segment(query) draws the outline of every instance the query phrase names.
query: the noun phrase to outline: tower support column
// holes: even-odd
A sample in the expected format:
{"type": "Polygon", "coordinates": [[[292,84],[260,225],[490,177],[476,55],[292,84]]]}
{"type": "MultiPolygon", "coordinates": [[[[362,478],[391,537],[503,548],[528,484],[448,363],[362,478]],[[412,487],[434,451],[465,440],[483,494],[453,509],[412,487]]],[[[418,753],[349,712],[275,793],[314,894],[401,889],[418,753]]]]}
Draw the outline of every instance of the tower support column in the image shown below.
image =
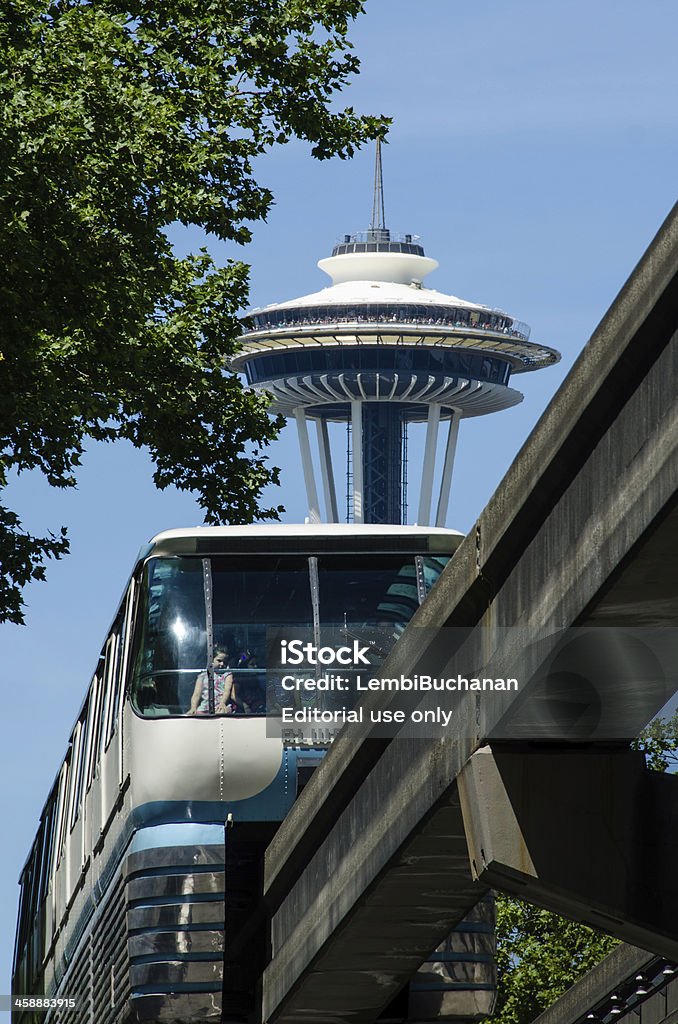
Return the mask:
{"type": "Polygon", "coordinates": [[[430,525],[433,485],[435,466],[435,458],[440,417],[440,405],[432,403],[429,407],[424,457],[421,483],[419,509],[417,523],[421,526],[430,525]]]}
{"type": "Polygon", "coordinates": [[[449,502],[452,475],[454,464],[461,415],[459,410],[454,409],[450,418],[440,491],[437,507],[436,522],[436,527],[444,527],[446,519],[449,502]]]}
{"type": "Polygon", "coordinates": [[[320,522],[320,510],[312,460],[306,416],[303,407],[297,407],[294,412],[297,428],[299,445],[302,459],[303,471],[308,504],[310,521],[315,523],[320,522]]]}
{"type": "Polygon", "coordinates": [[[319,454],[327,520],[331,523],[339,523],[335,483],[333,471],[327,421],[323,419],[316,420],[319,454]]]}

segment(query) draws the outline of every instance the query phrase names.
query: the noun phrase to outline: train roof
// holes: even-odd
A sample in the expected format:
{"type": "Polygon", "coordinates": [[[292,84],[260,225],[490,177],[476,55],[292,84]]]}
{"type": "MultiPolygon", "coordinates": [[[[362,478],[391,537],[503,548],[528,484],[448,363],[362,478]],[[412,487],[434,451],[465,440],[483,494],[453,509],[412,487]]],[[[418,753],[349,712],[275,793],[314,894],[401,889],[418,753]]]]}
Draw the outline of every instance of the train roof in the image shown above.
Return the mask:
{"type": "Polygon", "coordinates": [[[239,526],[196,527],[163,531],[152,538],[139,554],[139,562],[151,556],[186,554],[214,553],[246,550],[248,540],[254,542],[254,552],[259,553],[272,552],[277,549],[290,553],[290,542],[297,541],[297,551],[323,551],[360,550],[364,551],[413,550],[453,553],[465,535],[457,531],[441,527],[364,524],[284,524],[276,523],[239,526]]]}

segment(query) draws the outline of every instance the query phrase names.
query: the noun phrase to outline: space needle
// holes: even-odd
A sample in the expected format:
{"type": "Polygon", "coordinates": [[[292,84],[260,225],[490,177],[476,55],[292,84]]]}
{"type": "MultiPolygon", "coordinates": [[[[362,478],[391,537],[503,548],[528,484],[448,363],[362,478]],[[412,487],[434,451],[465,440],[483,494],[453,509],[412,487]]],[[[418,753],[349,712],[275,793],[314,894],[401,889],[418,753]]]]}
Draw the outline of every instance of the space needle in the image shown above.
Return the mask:
{"type": "Polygon", "coordinates": [[[345,236],[318,265],[332,280],[331,285],[312,294],[255,309],[245,317],[240,349],[231,367],[245,374],[250,385],[271,395],[271,410],[296,422],[311,522],[339,522],[338,486],[332,460],[328,423],[345,423],[347,440],[345,471],[346,519],[357,523],[396,524],[404,522],[407,514],[407,440],[409,424],[426,422],[426,436],[416,522],[420,525],[445,526],[460,419],[502,411],[522,401],[522,394],[511,386],[514,375],[547,367],[560,359],[558,351],[529,341],[529,327],[504,311],[424,287],[424,279],[438,267],[414,235],[395,236],[385,225],[381,146],[377,141],[371,224],[367,232],[345,236]],[[324,512],[322,516],[308,423],[315,423],[324,512]],[[435,495],[436,455],[442,455],[442,471],[435,495]]]}

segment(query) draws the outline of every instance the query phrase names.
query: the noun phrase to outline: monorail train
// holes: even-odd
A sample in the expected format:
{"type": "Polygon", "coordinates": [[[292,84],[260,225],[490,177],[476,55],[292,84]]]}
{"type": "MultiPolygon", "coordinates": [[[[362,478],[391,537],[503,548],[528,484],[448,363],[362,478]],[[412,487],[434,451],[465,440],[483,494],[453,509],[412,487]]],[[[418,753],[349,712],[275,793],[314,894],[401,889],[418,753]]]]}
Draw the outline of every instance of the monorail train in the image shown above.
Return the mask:
{"type": "MultiPolygon", "coordinates": [[[[13,993],[50,999],[46,1021],[74,1020],[67,1000],[77,1002],[78,1020],[106,1024],[148,1020],[177,1022],[220,1019],[222,992],[225,872],[240,897],[234,913],[251,912],[263,850],[324,752],[325,738],[314,732],[287,742],[267,729],[267,715],[277,714],[286,697],[266,676],[266,630],[326,625],[366,629],[387,624],[393,638],[404,627],[462,539],[456,532],[434,528],[307,525],[201,528],[160,533],[142,550],[103,647],[59,772],[46,801],[35,840],[23,870],[13,971],[13,993]],[[238,827],[238,854],[229,860],[224,840],[226,821],[238,827]]],[[[46,1018],[30,1005],[15,1012],[15,1020],[27,1024],[46,1018]]]]}

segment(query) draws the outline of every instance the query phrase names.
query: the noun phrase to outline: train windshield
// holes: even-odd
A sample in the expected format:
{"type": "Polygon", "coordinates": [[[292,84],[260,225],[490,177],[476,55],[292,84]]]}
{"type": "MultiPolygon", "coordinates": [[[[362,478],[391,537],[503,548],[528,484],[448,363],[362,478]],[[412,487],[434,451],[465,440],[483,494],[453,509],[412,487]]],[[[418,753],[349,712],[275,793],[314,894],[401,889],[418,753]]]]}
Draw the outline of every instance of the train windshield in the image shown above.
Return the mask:
{"type": "Polygon", "coordinates": [[[258,715],[278,712],[285,699],[266,672],[266,633],[290,628],[336,627],[363,637],[376,628],[393,643],[445,566],[448,555],[369,554],[350,556],[345,554],[233,556],[150,558],[145,567],[133,649],[131,696],[136,712],[148,717],[221,714],[258,715]]]}

